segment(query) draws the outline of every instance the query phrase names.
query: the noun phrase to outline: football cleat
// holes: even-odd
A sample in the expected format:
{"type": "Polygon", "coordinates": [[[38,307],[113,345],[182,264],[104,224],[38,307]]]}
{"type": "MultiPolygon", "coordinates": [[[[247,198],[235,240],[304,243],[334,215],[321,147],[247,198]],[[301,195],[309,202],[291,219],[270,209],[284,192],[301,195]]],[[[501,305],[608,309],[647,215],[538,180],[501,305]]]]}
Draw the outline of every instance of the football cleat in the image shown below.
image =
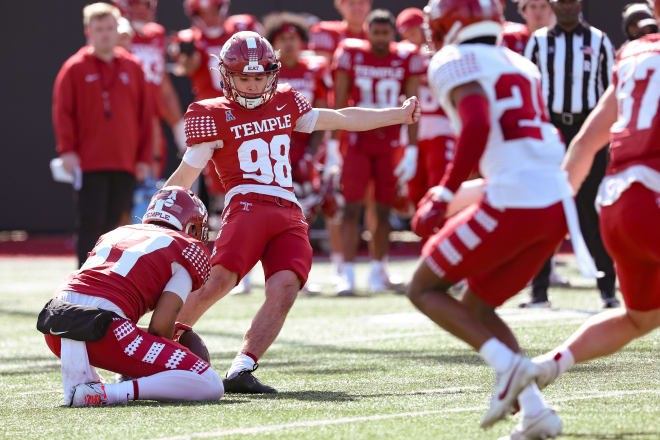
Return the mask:
{"type": "Polygon", "coordinates": [[[244,369],[231,378],[223,377],[223,384],[225,392],[226,393],[257,394],[268,393],[277,393],[276,389],[260,382],[252,373],[258,368],[258,364],[256,362],[252,370],[244,369]]]}
{"type": "Polygon", "coordinates": [[[368,290],[371,292],[380,292],[388,290],[389,286],[389,280],[384,270],[380,270],[372,267],[368,279],[368,290]]]}
{"type": "Polygon", "coordinates": [[[530,383],[534,380],[537,370],[536,365],[530,360],[519,354],[515,354],[508,369],[503,373],[497,375],[495,387],[491,400],[489,409],[483,417],[480,424],[483,429],[487,429],[511,413],[519,393],[530,383]]]}
{"type": "Polygon", "coordinates": [[[80,384],[74,387],[71,396],[71,400],[67,405],[71,407],[82,407],[101,406],[108,405],[109,401],[105,389],[105,385],[100,382],[92,382],[88,383],[80,384]]]}
{"type": "Polygon", "coordinates": [[[608,299],[604,299],[602,305],[603,309],[616,308],[620,307],[621,305],[618,299],[616,298],[606,298],[608,299]]]}
{"type": "Polygon", "coordinates": [[[554,410],[550,408],[546,408],[534,417],[524,417],[509,436],[502,437],[498,440],[532,440],[554,438],[562,433],[562,424],[561,420],[554,410]]]}
{"type": "Polygon", "coordinates": [[[531,301],[529,302],[521,303],[517,306],[520,308],[533,308],[546,309],[550,309],[552,306],[550,301],[531,301]]]}
{"type": "Polygon", "coordinates": [[[554,354],[556,355],[544,354],[533,358],[532,361],[536,366],[536,383],[539,389],[543,389],[555,381],[560,374],[560,370],[558,360],[561,353],[554,354]]]}

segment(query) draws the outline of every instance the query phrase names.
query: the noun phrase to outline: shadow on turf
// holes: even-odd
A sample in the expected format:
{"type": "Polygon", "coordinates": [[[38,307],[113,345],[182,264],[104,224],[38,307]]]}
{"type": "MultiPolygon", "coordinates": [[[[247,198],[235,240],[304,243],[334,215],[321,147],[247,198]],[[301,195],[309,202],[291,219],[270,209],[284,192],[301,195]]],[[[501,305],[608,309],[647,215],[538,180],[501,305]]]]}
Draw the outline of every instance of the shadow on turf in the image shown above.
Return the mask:
{"type": "Polygon", "coordinates": [[[587,434],[564,432],[563,437],[584,439],[603,440],[648,440],[660,438],[660,432],[631,432],[611,434],[587,434]]]}
{"type": "Polygon", "coordinates": [[[265,400],[293,399],[303,401],[326,402],[335,402],[354,401],[361,397],[343,392],[327,391],[319,391],[310,390],[306,391],[302,391],[282,392],[266,394],[258,394],[250,395],[250,399],[267,399],[265,400]]]}

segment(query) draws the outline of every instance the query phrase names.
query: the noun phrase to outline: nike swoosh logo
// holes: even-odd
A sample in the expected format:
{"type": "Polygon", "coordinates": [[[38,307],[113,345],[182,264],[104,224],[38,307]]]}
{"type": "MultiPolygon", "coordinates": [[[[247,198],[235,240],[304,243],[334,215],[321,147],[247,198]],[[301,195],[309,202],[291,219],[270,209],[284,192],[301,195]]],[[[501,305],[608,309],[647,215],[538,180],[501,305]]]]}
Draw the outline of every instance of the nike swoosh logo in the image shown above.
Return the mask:
{"type": "Polygon", "coordinates": [[[504,389],[498,396],[498,400],[503,400],[506,396],[507,395],[513,379],[517,370],[520,365],[520,361],[514,368],[504,389]]]}
{"type": "Polygon", "coordinates": [[[285,107],[286,107],[287,104],[284,104],[284,105],[280,107],[278,106],[276,106],[276,110],[279,111],[280,111],[285,107]]]}
{"type": "Polygon", "coordinates": [[[56,335],[61,335],[65,333],[66,333],[66,331],[56,332],[52,330],[52,327],[50,330],[50,334],[54,335],[58,336],[56,335]]]}

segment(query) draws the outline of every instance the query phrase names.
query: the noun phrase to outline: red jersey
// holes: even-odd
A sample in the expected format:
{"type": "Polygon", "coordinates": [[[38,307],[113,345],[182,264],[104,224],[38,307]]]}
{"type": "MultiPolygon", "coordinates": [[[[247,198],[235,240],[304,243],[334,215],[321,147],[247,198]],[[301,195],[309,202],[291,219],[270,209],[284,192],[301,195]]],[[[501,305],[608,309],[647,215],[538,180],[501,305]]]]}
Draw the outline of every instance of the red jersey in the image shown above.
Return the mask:
{"type": "Polygon", "coordinates": [[[91,54],[89,46],[85,46],[65,62],[55,80],[52,111],[58,153],[76,152],[80,158],[82,171],[126,171],[134,174],[136,162],[151,163],[153,152],[153,109],[143,71],[138,60],[124,49],[116,47],[114,51],[115,57],[108,63],[91,54]]]}
{"type": "MultiPolygon", "coordinates": [[[[328,92],[331,87],[331,80],[329,72],[328,64],[325,58],[320,56],[300,58],[298,62],[295,66],[290,68],[283,65],[280,70],[279,79],[279,84],[287,84],[304,95],[307,100],[313,104],[318,100],[327,100],[328,92]]],[[[304,154],[305,150],[309,143],[310,133],[294,132],[292,137],[291,150],[291,157],[293,165],[304,154]]]]}
{"type": "Polygon", "coordinates": [[[161,87],[166,71],[166,35],[164,27],[154,22],[151,22],[144,25],[142,29],[142,33],[135,32],[131,43],[131,51],[139,60],[141,64],[145,75],[145,79],[151,91],[154,101],[154,107],[160,116],[165,115],[165,110],[161,87]]]}
{"type": "Polygon", "coordinates": [[[130,320],[137,322],[141,316],[154,309],[163,290],[172,276],[172,264],[176,262],[187,270],[193,282],[192,291],[200,288],[210,275],[209,253],[205,245],[197,240],[181,232],[150,224],[138,224],[120,227],[101,236],[84,265],[59,287],[58,291],[71,291],[107,299],[119,307],[130,320]]]}
{"type": "Polygon", "coordinates": [[[501,45],[504,46],[517,53],[523,56],[526,45],[531,36],[530,32],[527,25],[514,22],[504,22],[502,30],[502,40],[501,45]]]}
{"type": "MultiPolygon", "coordinates": [[[[358,107],[373,108],[396,107],[400,105],[400,98],[403,93],[404,84],[409,77],[423,73],[425,69],[425,63],[412,44],[391,43],[389,54],[383,57],[378,57],[372,53],[370,42],[365,40],[347,39],[341,42],[335,53],[333,61],[333,70],[345,71],[350,77],[352,85],[349,94],[349,101],[358,107]]],[[[393,125],[374,130],[358,133],[359,137],[378,141],[398,139],[401,126],[393,125]]]]}
{"type": "Polygon", "coordinates": [[[212,159],[222,182],[227,191],[225,206],[229,205],[231,197],[238,193],[260,193],[295,201],[289,155],[292,134],[298,120],[313,109],[306,98],[288,85],[279,85],[273,98],[263,105],[252,110],[248,110],[236,103],[223,97],[196,102],[190,105],[184,117],[188,146],[209,142],[217,142],[212,159]]]}
{"type": "Polygon", "coordinates": [[[312,26],[310,30],[309,49],[319,52],[325,52],[331,55],[335,52],[340,42],[347,38],[353,38],[367,40],[367,34],[364,30],[360,33],[354,33],[349,30],[347,23],[340,21],[321,21],[312,26]]]}
{"type": "Polygon", "coordinates": [[[660,120],[658,116],[660,91],[660,34],[651,34],[629,43],[623,47],[619,54],[614,68],[613,83],[616,89],[616,95],[618,102],[618,120],[611,128],[610,161],[608,167],[608,174],[618,173],[633,165],[644,165],[660,172],[660,146],[658,142],[660,135],[660,120]]]}

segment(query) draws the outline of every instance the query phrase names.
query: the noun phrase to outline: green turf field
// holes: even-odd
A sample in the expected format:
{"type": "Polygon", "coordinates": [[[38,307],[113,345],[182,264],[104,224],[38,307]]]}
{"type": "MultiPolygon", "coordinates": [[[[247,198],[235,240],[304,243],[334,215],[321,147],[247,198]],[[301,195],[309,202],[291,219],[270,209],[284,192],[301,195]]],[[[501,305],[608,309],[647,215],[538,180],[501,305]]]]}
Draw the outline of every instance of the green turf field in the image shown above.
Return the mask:
{"type": "MultiPolygon", "coordinates": [[[[128,406],[73,409],[63,407],[58,359],[50,353],[35,327],[36,315],[60,280],[73,268],[73,259],[0,258],[0,282],[3,289],[0,312],[0,438],[15,439],[238,438],[351,439],[493,439],[508,433],[514,425],[514,420],[503,421],[486,433],[477,427],[489,398],[493,376],[477,355],[419,314],[403,295],[387,294],[357,298],[334,298],[328,293],[319,297],[301,297],[293,309],[278,340],[261,361],[257,377],[281,391],[275,395],[253,396],[226,395],[221,401],[192,404],[161,404],[154,402],[132,402],[128,406]]],[[[615,356],[574,368],[544,393],[558,410],[564,422],[565,439],[660,439],[660,331],[634,343],[615,356]]],[[[579,278],[570,263],[559,270],[578,286],[571,289],[552,289],[553,310],[518,310],[515,305],[527,297],[522,295],[508,302],[500,312],[514,329],[529,355],[537,355],[557,345],[600,307],[597,291],[587,288],[594,283],[579,278]]],[[[252,295],[226,298],[212,308],[196,327],[211,352],[213,366],[222,375],[229,366],[250,320],[263,299],[263,281],[257,281],[252,295]]],[[[331,289],[330,264],[315,262],[310,279],[331,289]]],[[[412,260],[389,263],[391,271],[410,276],[415,264],[412,260]]],[[[367,265],[358,266],[359,279],[366,280],[367,265]]],[[[107,379],[114,376],[102,371],[107,379]]]]}

